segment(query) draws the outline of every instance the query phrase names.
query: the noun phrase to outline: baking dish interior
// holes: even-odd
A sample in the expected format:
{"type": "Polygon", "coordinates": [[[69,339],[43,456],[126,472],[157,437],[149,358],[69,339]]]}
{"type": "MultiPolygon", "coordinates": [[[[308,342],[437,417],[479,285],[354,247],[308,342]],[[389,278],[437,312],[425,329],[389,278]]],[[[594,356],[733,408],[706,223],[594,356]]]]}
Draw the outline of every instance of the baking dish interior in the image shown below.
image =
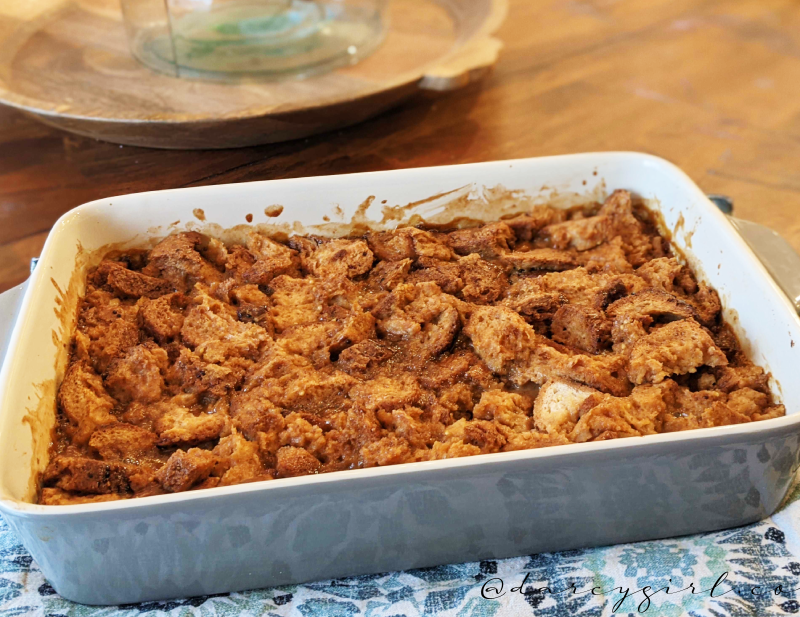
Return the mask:
{"type": "MultiPolygon", "coordinates": [[[[63,215],[51,232],[27,291],[0,378],[0,496],[9,508],[54,508],[28,505],[36,493],[36,475],[44,468],[55,414],[55,394],[67,362],[68,345],[86,272],[108,249],[147,245],[171,232],[194,228],[235,243],[252,226],[269,233],[313,233],[339,235],[415,222],[445,223],[459,216],[488,221],[544,203],[565,207],[600,199],[615,188],[626,188],[659,211],[676,247],[700,276],[719,291],[726,319],[733,325],[752,360],[772,372],[775,397],[787,406],[787,418],[704,431],[756,431],[797,421],[800,382],[792,377],[797,362],[800,325],[791,305],[726,219],[682,172],[662,159],[634,153],[604,153],[505,161],[467,165],[205,187],[129,195],[92,202],[63,215]]],[[[538,457],[554,453],[564,446],[537,453],[538,457]]],[[[570,449],[593,448],[598,444],[584,444],[570,449]]],[[[634,440],[622,440],[621,446],[634,446],[634,440]]],[[[434,465],[449,466],[454,461],[439,461],[434,465]]],[[[653,436],[642,439],[657,440],[668,436],[653,436]]],[[[312,477],[292,481],[317,481],[312,477]]]]}

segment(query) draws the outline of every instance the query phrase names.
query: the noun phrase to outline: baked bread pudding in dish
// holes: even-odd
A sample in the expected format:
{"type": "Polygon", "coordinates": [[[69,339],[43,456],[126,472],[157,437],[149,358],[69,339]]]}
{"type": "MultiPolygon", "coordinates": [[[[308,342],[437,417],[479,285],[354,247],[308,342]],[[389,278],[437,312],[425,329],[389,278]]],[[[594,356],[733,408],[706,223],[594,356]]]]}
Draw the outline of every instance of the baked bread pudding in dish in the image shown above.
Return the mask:
{"type": "Polygon", "coordinates": [[[112,500],[344,470],[536,448],[744,423],[783,416],[784,407],[773,402],[766,373],[747,358],[730,326],[722,320],[719,296],[676,258],[646,207],[634,205],[627,191],[616,191],[603,203],[568,211],[543,205],[507,220],[463,228],[400,228],[349,239],[293,236],[281,242],[252,231],[244,245],[228,245],[193,231],[170,235],[152,249],[111,253],[88,276],[66,373],[58,391],[58,416],[49,465],[43,474],[39,504],[58,505],[112,500]]]}

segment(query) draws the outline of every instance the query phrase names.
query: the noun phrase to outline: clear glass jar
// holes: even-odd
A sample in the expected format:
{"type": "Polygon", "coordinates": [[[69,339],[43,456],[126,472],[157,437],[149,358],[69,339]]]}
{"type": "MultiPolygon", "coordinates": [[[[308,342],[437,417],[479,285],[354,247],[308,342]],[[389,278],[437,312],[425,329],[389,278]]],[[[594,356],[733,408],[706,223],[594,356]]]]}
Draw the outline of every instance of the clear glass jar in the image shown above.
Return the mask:
{"type": "Polygon", "coordinates": [[[121,0],[132,53],[139,60],[153,69],[179,77],[224,80],[238,80],[248,77],[272,78],[306,76],[356,62],[372,52],[383,38],[385,0],[121,0]]]}

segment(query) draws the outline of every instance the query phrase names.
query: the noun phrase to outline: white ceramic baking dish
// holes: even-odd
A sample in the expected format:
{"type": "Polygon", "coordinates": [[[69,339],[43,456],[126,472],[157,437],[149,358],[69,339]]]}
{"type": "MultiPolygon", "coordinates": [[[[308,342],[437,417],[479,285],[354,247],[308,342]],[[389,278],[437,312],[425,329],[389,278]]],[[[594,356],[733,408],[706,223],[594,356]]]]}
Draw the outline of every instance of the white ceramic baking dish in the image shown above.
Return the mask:
{"type": "Polygon", "coordinates": [[[728,221],[681,171],[661,159],[634,153],[604,153],[162,191],[94,201],[65,214],[55,225],[27,288],[0,377],[0,509],[60,595],[84,603],[109,604],[205,594],[351,575],[665,537],[742,525],[765,517],[777,508],[798,465],[800,409],[800,344],[800,324],[793,307],[728,221]],[[186,226],[203,227],[194,216],[203,210],[211,231],[238,226],[252,213],[257,223],[314,225],[325,220],[380,219],[382,206],[413,204],[395,213],[443,216],[448,202],[473,216],[493,218],[532,202],[553,199],[565,205],[607,189],[626,188],[653,202],[687,258],[720,293],[727,318],[737,326],[752,358],[772,371],[775,394],[787,407],[787,417],[757,423],[637,438],[343,472],[99,504],[54,507],[31,504],[31,474],[45,465],[48,431],[53,421],[55,387],[66,360],[65,347],[85,267],[96,248],[113,243],[135,244],[186,226]],[[270,220],[263,211],[273,203],[285,206],[280,216],[270,220]],[[494,208],[486,208],[486,199],[500,196],[494,208]]]}

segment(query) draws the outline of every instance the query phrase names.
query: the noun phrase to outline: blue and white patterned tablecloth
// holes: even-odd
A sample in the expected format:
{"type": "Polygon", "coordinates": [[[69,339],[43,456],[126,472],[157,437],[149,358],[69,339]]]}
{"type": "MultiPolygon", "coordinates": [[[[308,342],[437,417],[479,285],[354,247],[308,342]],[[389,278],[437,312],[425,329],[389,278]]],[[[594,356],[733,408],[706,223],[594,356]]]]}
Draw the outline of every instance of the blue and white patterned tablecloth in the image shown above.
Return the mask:
{"type": "Polygon", "coordinates": [[[732,617],[786,615],[800,612],[800,485],[796,483],[780,510],[770,518],[747,527],[675,539],[446,566],[207,597],[113,607],[89,607],[68,602],[56,594],[6,523],[0,517],[0,616],[30,615],[66,616],[147,615],[151,617],[261,615],[298,615],[303,617],[404,616],[490,617],[494,615],[569,617],[642,614],[653,616],[732,617]],[[641,589],[649,585],[649,603],[641,589]],[[728,573],[713,590],[709,591],[724,573],[728,573]]]}

